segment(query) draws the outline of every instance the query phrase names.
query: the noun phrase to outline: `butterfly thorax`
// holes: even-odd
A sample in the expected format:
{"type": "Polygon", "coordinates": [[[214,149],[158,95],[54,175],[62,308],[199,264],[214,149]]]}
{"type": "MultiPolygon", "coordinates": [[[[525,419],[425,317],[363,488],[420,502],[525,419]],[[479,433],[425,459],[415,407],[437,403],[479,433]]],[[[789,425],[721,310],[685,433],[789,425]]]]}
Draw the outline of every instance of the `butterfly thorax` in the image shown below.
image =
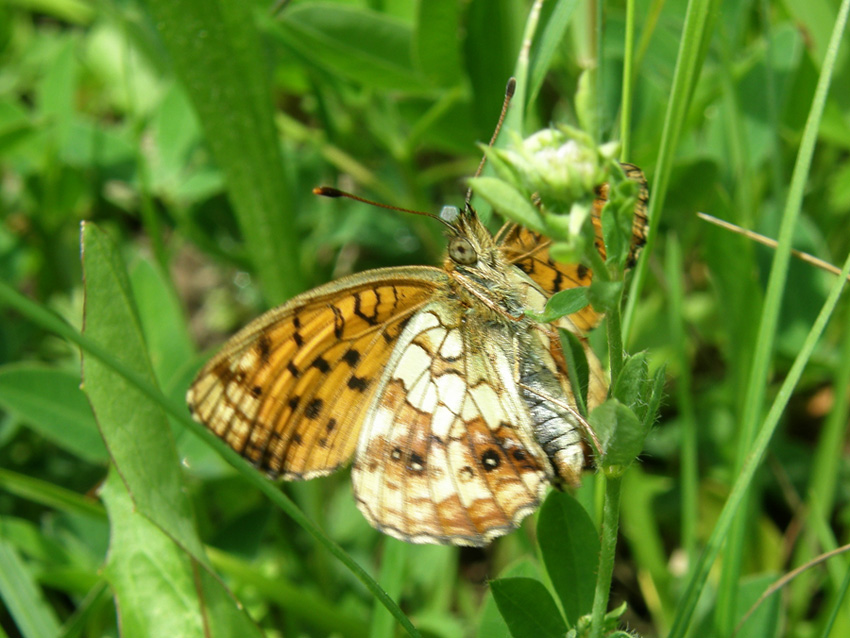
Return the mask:
{"type": "Polygon", "coordinates": [[[444,266],[450,277],[450,296],[464,306],[471,347],[483,350],[508,349],[514,353],[515,367],[512,373],[518,382],[516,391],[526,408],[531,432],[551,464],[552,473],[563,483],[574,486],[578,484],[583,462],[583,451],[577,417],[542,397],[550,397],[574,404],[574,398],[566,377],[556,329],[538,323],[525,315],[527,308],[541,313],[548,297],[530,278],[509,260],[490,234],[473,215],[458,219],[457,233],[449,238],[448,252],[444,266]]]}
{"type": "Polygon", "coordinates": [[[456,223],[455,231],[449,238],[447,254],[443,265],[451,280],[451,294],[463,304],[469,314],[476,314],[476,319],[484,321],[509,322],[525,322],[522,294],[513,284],[515,268],[508,260],[489,232],[470,209],[469,214],[462,214],[456,223]]]}

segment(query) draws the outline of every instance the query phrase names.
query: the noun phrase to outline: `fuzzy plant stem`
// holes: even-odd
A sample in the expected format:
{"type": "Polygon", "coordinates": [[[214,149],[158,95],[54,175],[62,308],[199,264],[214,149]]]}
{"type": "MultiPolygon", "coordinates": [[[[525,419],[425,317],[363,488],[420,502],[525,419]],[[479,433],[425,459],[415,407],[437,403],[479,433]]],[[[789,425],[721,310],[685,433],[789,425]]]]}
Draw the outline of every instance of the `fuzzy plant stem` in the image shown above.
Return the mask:
{"type": "Polygon", "coordinates": [[[601,545],[596,585],[592,610],[590,638],[601,638],[604,630],[604,619],[608,603],[613,571],[618,530],[622,477],[606,477],[606,482],[601,539],[601,545]]]}

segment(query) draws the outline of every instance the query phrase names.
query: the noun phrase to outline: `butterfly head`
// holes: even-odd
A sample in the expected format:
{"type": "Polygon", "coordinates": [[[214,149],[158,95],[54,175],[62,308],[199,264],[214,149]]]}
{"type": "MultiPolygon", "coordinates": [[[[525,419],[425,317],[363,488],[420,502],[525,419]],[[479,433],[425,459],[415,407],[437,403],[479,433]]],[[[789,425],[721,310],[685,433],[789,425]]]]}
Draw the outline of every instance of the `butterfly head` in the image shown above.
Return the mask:
{"type": "Polygon", "coordinates": [[[453,294],[465,301],[465,305],[493,319],[506,318],[515,322],[522,314],[518,293],[511,284],[510,275],[512,270],[496,240],[481,222],[473,208],[467,204],[462,210],[452,207],[444,207],[439,216],[449,229],[447,236],[447,251],[443,266],[453,281],[453,294]]]}

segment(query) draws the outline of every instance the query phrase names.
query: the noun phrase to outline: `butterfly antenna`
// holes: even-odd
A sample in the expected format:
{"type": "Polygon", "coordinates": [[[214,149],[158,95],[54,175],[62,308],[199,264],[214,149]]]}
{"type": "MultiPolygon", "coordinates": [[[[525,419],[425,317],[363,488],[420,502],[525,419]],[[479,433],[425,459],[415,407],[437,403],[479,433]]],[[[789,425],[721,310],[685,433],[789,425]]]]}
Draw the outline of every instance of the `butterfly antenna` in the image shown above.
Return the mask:
{"type": "MultiPolygon", "coordinates": [[[[506,87],[505,96],[500,115],[490,141],[487,147],[493,147],[505,119],[511,100],[514,95],[516,87],[516,79],[512,76],[508,82],[506,87]]],[[[486,154],[483,155],[478,167],[473,177],[480,177],[486,162],[486,154]]],[[[464,208],[468,210],[472,195],[471,187],[467,192],[464,208]]]]}
{"type": "Polygon", "coordinates": [[[314,188],[312,192],[316,195],[332,198],[346,198],[381,208],[434,218],[450,228],[454,228],[451,224],[441,217],[427,212],[419,211],[373,201],[333,187],[327,186],[321,186],[314,188]]]}

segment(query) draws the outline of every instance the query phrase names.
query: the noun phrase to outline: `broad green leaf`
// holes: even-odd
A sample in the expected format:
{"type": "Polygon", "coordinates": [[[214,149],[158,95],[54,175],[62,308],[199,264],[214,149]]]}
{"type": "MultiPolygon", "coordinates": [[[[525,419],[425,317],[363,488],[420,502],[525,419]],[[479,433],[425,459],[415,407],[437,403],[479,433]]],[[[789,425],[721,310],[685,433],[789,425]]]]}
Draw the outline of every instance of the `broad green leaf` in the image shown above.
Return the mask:
{"type": "MultiPolygon", "coordinates": [[[[115,484],[106,490],[107,501],[114,496],[113,543],[110,552],[110,578],[119,593],[119,613],[128,618],[124,635],[195,635],[199,627],[215,636],[252,635],[257,632],[226,592],[222,584],[208,573],[207,559],[195,527],[192,509],[184,488],[174,441],[162,408],[99,359],[83,355],[84,386],[118,474],[111,475],[110,482],[115,484]],[[149,623],[178,623],[179,631],[149,631],[149,623]],[[163,578],[173,583],[172,587],[159,583],[163,578]],[[125,560],[112,557],[117,550],[125,560]],[[123,496],[125,487],[133,502],[123,496]],[[164,609],[161,616],[151,611],[164,609]],[[121,601],[121,587],[126,594],[121,601]]],[[[128,278],[114,246],[104,233],[90,223],[83,226],[83,259],[85,286],[84,334],[112,353],[129,368],[154,384],[155,380],[128,278]]]]}
{"type": "Polygon", "coordinates": [[[470,186],[474,192],[488,202],[495,209],[509,219],[536,232],[544,233],[545,231],[540,213],[527,198],[518,190],[501,179],[493,177],[476,177],[469,180],[470,186]]]}
{"type": "Polygon", "coordinates": [[[541,553],[552,584],[559,597],[568,622],[573,627],[581,616],[590,613],[593,601],[600,542],[596,528],[584,508],[572,497],[563,492],[552,491],[541,507],[537,529],[541,553]]]}
{"type": "Polygon", "coordinates": [[[626,406],[636,406],[645,403],[649,393],[648,382],[648,366],[646,353],[642,352],[627,357],[620,373],[614,384],[610,394],[626,406]]]}
{"type": "Polygon", "coordinates": [[[245,244],[270,303],[279,303],[300,291],[302,287],[297,239],[291,212],[294,208],[277,132],[273,120],[272,98],[260,34],[254,24],[253,4],[226,0],[149,0],[146,4],[197,114],[213,159],[224,174],[228,192],[245,244]]]}
{"type": "Polygon", "coordinates": [[[157,636],[206,637],[261,636],[259,631],[227,598],[222,585],[147,518],[137,511],[118,474],[113,471],[101,491],[109,513],[111,529],[111,542],[105,574],[114,590],[122,637],[127,638],[157,636]]]}
{"type": "Polygon", "coordinates": [[[648,424],[641,422],[632,410],[615,399],[610,399],[592,411],[589,418],[590,424],[600,439],[603,455],[599,462],[606,472],[612,472],[616,475],[620,475],[634,460],[642,451],[645,438],[649,428],[648,424]]]}
{"type": "MultiPolygon", "coordinates": [[[[109,452],[140,511],[151,519],[201,561],[205,560],[202,546],[195,531],[191,507],[183,487],[179,461],[172,434],[162,409],[98,359],[84,355],[83,362],[84,389],[87,393],[109,452]]],[[[118,359],[155,384],[154,376],[147,353],[147,348],[125,269],[111,240],[93,224],[86,223],[82,234],[85,289],[84,334],[112,352],[118,359]]]]}
{"type": "Polygon", "coordinates": [[[536,321],[546,323],[553,321],[567,315],[577,312],[585,307],[589,304],[588,291],[588,287],[578,287],[560,291],[551,297],[547,303],[543,313],[538,314],[527,311],[536,321]]]}
{"type": "MultiPolygon", "coordinates": [[[[780,635],[780,629],[783,625],[784,612],[783,598],[780,592],[774,592],[770,597],[766,598],[741,626],[737,633],[742,636],[757,636],[765,638],[774,638],[780,635]]],[[[746,578],[739,584],[736,609],[742,618],[760,598],[768,588],[772,586],[779,577],[775,574],[761,574],[746,578]]]]}
{"type": "MultiPolygon", "coordinates": [[[[135,264],[130,273],[132,292],[137,304],[140,321],[151,360],[157,379],[165,391],[175,387],[175,381],[180,379],[186,363],[194,357],[194,350],[182,310],[173,290],[165,281],[160,271],[148,261],[140,261],[135,264]]],[[[185,392],[185,387],[177,389],[181,395],[185,392]]]]}
{"type": "MultiPolygon", "coordinates": [[[[488,589],[480,616],[477,635],[478,638],[510,638],[511,632],[494,599],[492,589],[488,589]]],[[[501,579],[519,577],[523,578],[540,580],[541,574],[537,564],[528,559],[524,558],[504,569],[500,575],[501,579]]]]}
{"type": "Polygon", "coordinates": [[[34,572],[22,559],[15,548],[0,533],[0,596],[6,609],[24,638],[53,638],[59,635],[59,622],[52,608],[47,602],[37,584],[34,572]]]}
{"type": "Polygon", "coordinates": [[[420,92],[428,88],[428,84],[414,66],[412,57],[413,43],[413,32],[409,24],[374,11],[345,5],[318,2],[296,5],[282,13],[280,24],[273,31],[281,40],[304,56],[312,63],[335,75],[375,88],[405,92],[420,92]]]}
{"type": "Polygon", "coordinates": [[[72,453],[92,463],[104,463],[108,461],[108,455],[85,395],[80,388],[80,380],[78,375],[60,370],[32,364],[14,364],[0,367],[0,404],[46,438],[72,453]]]}
{"type": "Polygon", "coordinates": [[[566,634],[567,627],[554,600],[549,592],[540,581],[528,578],[505,578],[491,581],[490,587],[499,610],[506,622],[513,638],[561,638],[566,634]]]}

